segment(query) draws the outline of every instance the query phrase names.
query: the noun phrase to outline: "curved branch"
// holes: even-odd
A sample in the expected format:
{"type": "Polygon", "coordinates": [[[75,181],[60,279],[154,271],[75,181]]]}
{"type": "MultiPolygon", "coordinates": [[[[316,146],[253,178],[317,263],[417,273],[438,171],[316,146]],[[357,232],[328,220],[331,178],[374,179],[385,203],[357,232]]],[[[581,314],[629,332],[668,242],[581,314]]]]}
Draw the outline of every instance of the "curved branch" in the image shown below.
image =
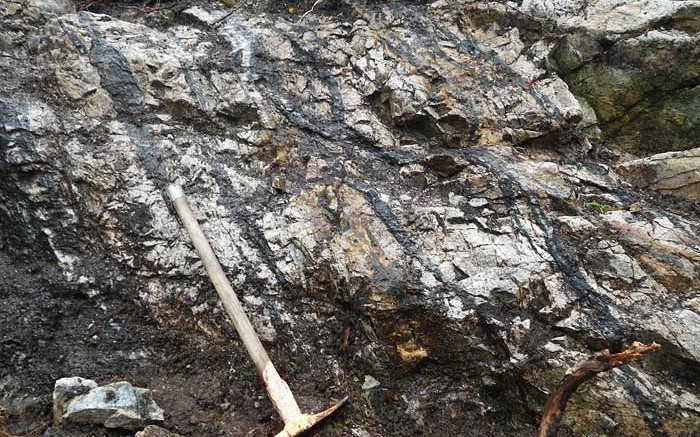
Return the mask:
{"type": "Polygon", "coordinates": [[[611,354],[606,349],[601,356],[593,357],[575,366],[567,371],[568,375],[561,385],[551,394],[546,402],[539,430],[538,437],[556,437],[557,429],[563,413],[570,398],[581,384],[599,373],[633,362],[642,356],[659,348],[660,344],[654,343],[647,345],[635,341],[630,348],[619,353],[611,354]]]}

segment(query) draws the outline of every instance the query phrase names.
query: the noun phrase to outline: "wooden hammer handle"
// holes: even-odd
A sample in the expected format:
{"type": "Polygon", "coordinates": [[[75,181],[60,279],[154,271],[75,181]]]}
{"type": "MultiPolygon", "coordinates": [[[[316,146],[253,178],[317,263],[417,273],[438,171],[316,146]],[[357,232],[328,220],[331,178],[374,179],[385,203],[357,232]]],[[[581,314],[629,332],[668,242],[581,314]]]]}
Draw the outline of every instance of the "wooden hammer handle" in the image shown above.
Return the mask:
{"type": "Polygon", "coordinates": [[[202,231],[188,203],[183,189],[178,185],[173,184],[168,187],[167,192],[173,203],[178,215],[190,238],[234,326],[265,384],[269,395],[276,408],[286,423],[301,414],[300,410],[286,382],[280,377],[258,337],[208,241],[202,231]]]}

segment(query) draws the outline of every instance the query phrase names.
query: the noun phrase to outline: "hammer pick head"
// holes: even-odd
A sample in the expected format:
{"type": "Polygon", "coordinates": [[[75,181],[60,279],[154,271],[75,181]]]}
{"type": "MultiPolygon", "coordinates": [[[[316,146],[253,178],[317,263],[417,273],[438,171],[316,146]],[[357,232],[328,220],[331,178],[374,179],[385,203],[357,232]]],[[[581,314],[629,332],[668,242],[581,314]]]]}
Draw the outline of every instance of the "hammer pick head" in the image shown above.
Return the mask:
{"type": "Polygon", "coordinates": [[[334,405],[324,411],[314,414],[301,414],[288,423],[285,424],[285,428],[274,437],[294,437],[299,435],[310,429],[322,420],[330,415],[334,412],[347,401],[348,397],[345,397],[334,405]]]}

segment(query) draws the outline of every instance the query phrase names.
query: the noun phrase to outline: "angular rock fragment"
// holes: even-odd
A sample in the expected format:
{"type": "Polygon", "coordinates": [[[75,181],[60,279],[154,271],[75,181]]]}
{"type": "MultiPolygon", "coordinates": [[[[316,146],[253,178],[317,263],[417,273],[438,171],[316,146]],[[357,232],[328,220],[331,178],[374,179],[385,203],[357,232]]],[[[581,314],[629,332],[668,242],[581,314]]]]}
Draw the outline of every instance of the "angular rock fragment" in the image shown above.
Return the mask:
{"type": "Polygon", "coordinates": [[[108,428],[122,428],[132,430],[138,430],[150,423],[163,421],[163,411],[152,398],[149,390],[141,388],[133,387],[130,383],[123,381],[101,386],[94,381],[77,377],[59,379],[56,383],[53,396],[54,400],[54,423],[68,422],[100,424],[108,428]]]}
{"type": "Polygon", "coordinates": [[[362,389],[365,390],[370,390],[374,388],[376,388],[380,386],[380,382],[376,379],[370,375],[365,375],[364,381],[362,385],[362,389]]]}
{"type": "Polygon", "coordinates": [[[71,377],[69,378],[63,378],[56,381],[53,394],[54,416],[54,423],[59,423],[65,413],[65,409],[67,402],[78,396],[88,393],[89,391],[98,387],[97,383],[95,381],[78,377],[71,377]]]}

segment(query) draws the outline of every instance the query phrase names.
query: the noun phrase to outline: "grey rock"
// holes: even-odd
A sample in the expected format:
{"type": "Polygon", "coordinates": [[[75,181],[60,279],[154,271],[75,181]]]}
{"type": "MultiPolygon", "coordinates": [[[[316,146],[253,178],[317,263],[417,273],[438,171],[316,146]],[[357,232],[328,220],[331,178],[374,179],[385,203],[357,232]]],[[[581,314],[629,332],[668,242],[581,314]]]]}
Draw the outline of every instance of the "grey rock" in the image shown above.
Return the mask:
{"type": "Polygon", "coordinates": [[[351,433],[353,437],[371,437],[371,434],[367,431],[361,428],[351,428],[351,433]]]}
{"type": "Polygon", "coordinates": [[[46,12],[60,14],[75,13],[76,9],[74,2],[70,0],[29,0],[26,6],[39,8],[46,12]]]}
{"type": "Polygon", "coordinates": [[[381,385],[379,381],[370,375],[365,375],[364,380],[362,384],[362,389],[365,390],[370,390],[378,387],[381,385]]]}
{"type": "Polygon", "coordinates": [[[700,11],[700,1],[633,0],[621,2],[610,0],[597,0],[586,2],[563,0],[534,0],[522,2],[519,8],[522,12],[555,22],[563,36],[552,48],[549,58],[573,93],[594,109],[601,128],[616,144],[631,152],[648,154],[696,147],[700,128],[697,119],[700,91],[697,86],[697,76],[700,66],[700,37],[697,16],[700,11]]]}
{"type": "Polygon", "coordinates": [[[541,17],[556,20],[561,26],[572,29],[581,28],[620,34],[650,27],[655,22],[664,18],[673,17],[700,5],[698,1],[690,1],[670,2],[662,0],[629,0],[622,3],[614,0],[593,0],[583,3],[576,0],[525,0],[520,6],[523,10],[541,17]]]}
{"type": "Polygon", "coordinates": [[[75,377],[59,379],[56,383],[54,391],[54,420],[56,424],[63,422],[88,423],[103,425],[108,428],[121,428],[133,430],[141,429],[149,423],[163,421],[163,411],[152,398],[149,390],[134,387],[129,383],[124,381],[97,387],[95,381],[75,377]]]}
{"type": "Polygon", "coordinates": [[[53,393],[53,405],[54,423],[57,424],[62,420],[65,413],[67,403],[72,399],[76,397],[87,393],[91,390],[98,387],[98,385],[95,381],[78,377],[72,377],[68,378],[62,378],[56,381],[53,393]]]}
{"type": "Polygon", "coordinates": [[[588,220],[583,217],[579,216],[559,216],[556,220],[560,223],[564,225],[572,232],[578,233],[581,232],[590,232],[595,230],[595,226],[588,220]]]}
{"type": "Polygon", "coordinates": [[[226,12],[222,11],[209,11],[199,6],[194,6],[188,8],[181,12],[185,16],[190,18],[200,23],[210,25],[214,24],[222,20],[227,14],[226,12]]]}

